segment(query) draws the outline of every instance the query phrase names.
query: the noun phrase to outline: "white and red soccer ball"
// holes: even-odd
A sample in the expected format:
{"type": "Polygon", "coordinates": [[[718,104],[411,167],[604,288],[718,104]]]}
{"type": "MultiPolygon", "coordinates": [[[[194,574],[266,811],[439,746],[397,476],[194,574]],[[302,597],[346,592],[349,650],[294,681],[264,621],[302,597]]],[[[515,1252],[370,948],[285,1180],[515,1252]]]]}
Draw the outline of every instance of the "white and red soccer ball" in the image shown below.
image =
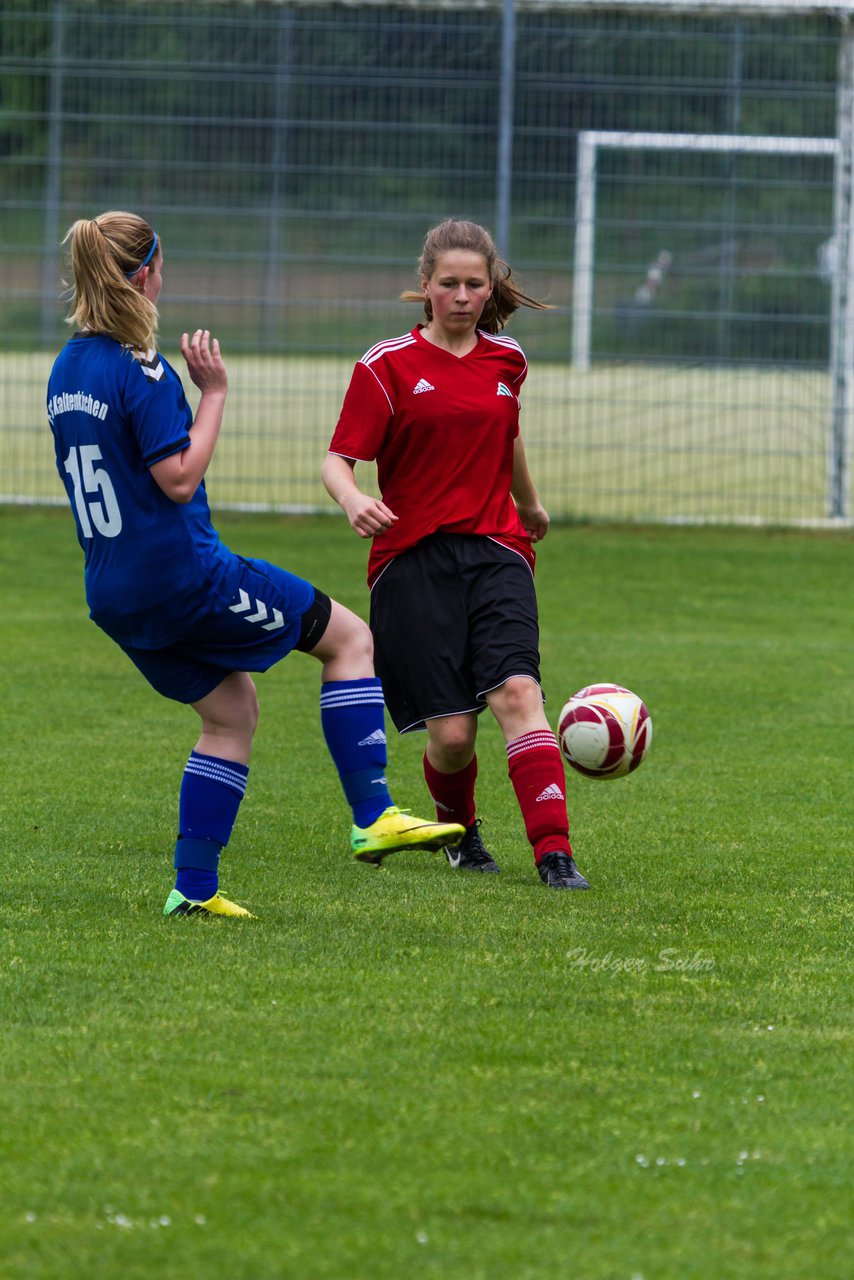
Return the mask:
{"type": "Polygon", "coordinates": [[[624,776],[634,771],[640,764],[649,750],[652,739],[652,722],[644,702],[627,688],[614,684],[603,683],[587,686],[572,695],[561,711],[558,726],[558,740],[562,754],[567,763],[585,776],[604,779],[624,776]]]}

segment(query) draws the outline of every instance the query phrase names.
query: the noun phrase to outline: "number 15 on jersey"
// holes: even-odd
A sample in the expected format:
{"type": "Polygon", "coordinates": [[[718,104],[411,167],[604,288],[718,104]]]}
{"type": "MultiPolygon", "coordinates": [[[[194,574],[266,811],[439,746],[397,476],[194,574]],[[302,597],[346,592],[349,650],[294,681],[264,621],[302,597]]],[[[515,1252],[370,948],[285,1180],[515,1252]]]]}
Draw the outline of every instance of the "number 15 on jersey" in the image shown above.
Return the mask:
{"type": "Polygon", "coordinates": [[[87,538],[93,537],[93,528],[104,537],[115,537],[121,532],[122,519],[114,488],[106,469],[95,464],[103,459],[100,449],[97,445],[72,446],[63,464],[66,472],[72,479],[75,506],[83,535],[87,538]]]}

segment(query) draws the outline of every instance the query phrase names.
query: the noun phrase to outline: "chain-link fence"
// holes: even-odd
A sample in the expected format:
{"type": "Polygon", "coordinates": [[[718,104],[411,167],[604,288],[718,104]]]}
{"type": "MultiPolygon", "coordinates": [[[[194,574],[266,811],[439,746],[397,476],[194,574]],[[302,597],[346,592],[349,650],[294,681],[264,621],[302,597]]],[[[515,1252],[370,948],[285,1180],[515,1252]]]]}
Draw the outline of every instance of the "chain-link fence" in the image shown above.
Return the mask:
{"type": "Polygon", "coordinates": [[[412,327],[421,313],[397,299],[412,284],[424,231],[446,215],[468,216],[491,227],[527,291],[552,302],[553,311],[516,315],[509,330],[524,345],[532,367],[523,400],[523,432],[545,502],[555,516],[795,521],[850,516],[850,391],[844,376],[848,244],[839,203],[841,70],[847,32],[840,6],[794,6],[790,14],[601,3],[357,4],[45,0],[40,5],[0,0],[0,132],[3,373],[0,397],[0,495],[7,500],[50,500],[60,494],[44,412],[44,386],[52,355],[64,339],[60,239],[72,220],[111,208],[133,208],[154,223],[165,247],[160,348],[172,359],[181,330],[203,324],[218,333],[229,358],[232,389],[226,427],[208,485],[215,503],[329,507],[317,475],[353,363],[368,345],[412,327]],[[799,145],[778,150],[703,143],[702,139],[795,139],[799,145]]]}

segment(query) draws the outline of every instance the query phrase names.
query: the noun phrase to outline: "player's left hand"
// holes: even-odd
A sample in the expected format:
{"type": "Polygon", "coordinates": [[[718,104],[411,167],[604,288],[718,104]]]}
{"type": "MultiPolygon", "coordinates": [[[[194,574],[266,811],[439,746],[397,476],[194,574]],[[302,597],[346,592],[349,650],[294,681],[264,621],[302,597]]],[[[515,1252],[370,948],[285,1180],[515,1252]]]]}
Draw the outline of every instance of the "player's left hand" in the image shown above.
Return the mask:
{"type": "Polygon", "coordinates": [[[550,518],[543,506],[538,503],[529,506],[517,504],[517,510],[524,529],[533,542],[537,542],[543,539],[547,534],[550,522],[550,518]]]}
{"type": "Polygon", "coordinates": [[[188,372],[195,385],[203,392],[226,392],[228,385],[227,372],[222,358],[218,339],[212,337],[208,330],[197,329],[192,336],[185,332],[181,339],[181,350],[187,365],[188,372]]]}

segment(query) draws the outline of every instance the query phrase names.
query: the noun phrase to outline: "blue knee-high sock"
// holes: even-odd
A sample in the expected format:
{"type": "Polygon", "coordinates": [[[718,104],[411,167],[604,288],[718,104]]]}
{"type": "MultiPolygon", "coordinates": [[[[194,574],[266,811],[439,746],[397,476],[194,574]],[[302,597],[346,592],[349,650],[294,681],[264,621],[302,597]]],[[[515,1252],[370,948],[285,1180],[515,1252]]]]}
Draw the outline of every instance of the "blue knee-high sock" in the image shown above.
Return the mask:
{"type": "Polygon", "coordinates": [[[382,686],[378,677],[349,681],[329,681],[322,685],[320,699],[322,729],[329,750],[337,769],[346,798],[352,809],[354,823],[360,827],[368,827],[392,803],[385,776],[387,756],[382,686]]]}
{"type": "Polygon", "coordinates": [[[221,850],[228,843],[247,784],[248,766],[239,763],[193,752],[188,760],[182,780],[179,808],[179,833],[175,849],[176,887],[185,897],[195,901],[208,901],[218,890],[218,864],[221,850]]]}

